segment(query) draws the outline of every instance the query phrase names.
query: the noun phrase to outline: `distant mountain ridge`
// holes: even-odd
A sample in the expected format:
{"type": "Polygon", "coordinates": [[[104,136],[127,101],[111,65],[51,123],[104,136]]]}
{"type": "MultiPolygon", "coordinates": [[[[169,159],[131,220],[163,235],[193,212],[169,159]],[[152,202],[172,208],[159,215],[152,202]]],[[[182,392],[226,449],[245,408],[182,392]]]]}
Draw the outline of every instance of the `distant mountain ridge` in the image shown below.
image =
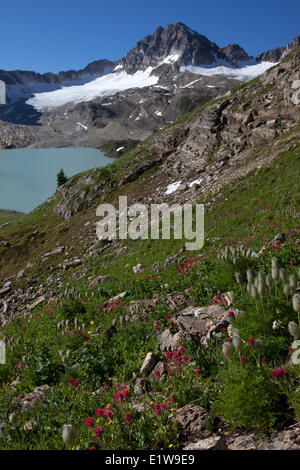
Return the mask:
{"type": "Polygon", "coordinates": [[[292,50],[299,46],[300,44],[300,35],[299,35],[289,42],[287,46],[278,47],[274,49],[264,52],[260,54],[256,57],[257,60],[264,61],[277,62],[292,50]]]}
{"type": "Polygon", "coordinates": [[[0,70],[0,80],[3,80],[7,85],[20,84],[26,84],[31,82],[50,83],[56,83],[58,84],[67,81],[72,81],[77,80],[81,77],[86,75],[101,74],[110,71],[115,67],[114,62],[104,59],[94,61],[86,66],[85,68],[78,71],[72,70],[59,72],[56,74],[49,72],[42,74],[31,71],[16,70],[10,71],[0,70]]]}
{"type": "Polygon", "coordinates": [[[17,70],[9,71],[0,69],[0,77],[7,85],[26,84],[35,82],[53,84],[76,81],[89,76],[99,76],[111,72],[115,69],[124,69],[127,73],[132,74],[139,70],[144,70],[149,66],[156,67],[162,64],[175,64],[179,66],[197,66],[201,65],[208,66],[223,60],[233,67],[250,60],[278,62],[285,53],[300,45],[300,36],[295,37],[287,46],[261,53],[256,58],[249,56],[243,48],[237,44],[230,44],[225,47],[221,48],[206,37],[191,29],[180,21],[174,24],[169,24],[164,28],[160,25],[154,33],[146,36],[135,45],[122,59],[115,61],[104,59],[96,60],[90,63],[84,69],[62,71],[56,73],[49,72],[42,74],[32,71],[17,70]]]}
{"type": "Polygon", "coordinates": [[[255,58],[250,56],[239,44],[231,44],[221,47],[182,23],[178,22],[165,27],[159,26],[154,33],[146,36],[141,40],[120,60],[112,61],[105,59],[93,61],[82,69],[40,74],[33,71],[14,70],[10,71],[0,70],[0,80],[6,83],[6,104],[0,105],[0,148],[53,147],[88,146],[98,148],[106,141],[143,140],[154,132],[173,122],[183,114],[189,112],[211,99],[222,96],[239,83],[251,80],[269,69],[285,54],[299,44],[299,36],[290,42],[287,47],[272,51],[268,51],[255,58]]]}

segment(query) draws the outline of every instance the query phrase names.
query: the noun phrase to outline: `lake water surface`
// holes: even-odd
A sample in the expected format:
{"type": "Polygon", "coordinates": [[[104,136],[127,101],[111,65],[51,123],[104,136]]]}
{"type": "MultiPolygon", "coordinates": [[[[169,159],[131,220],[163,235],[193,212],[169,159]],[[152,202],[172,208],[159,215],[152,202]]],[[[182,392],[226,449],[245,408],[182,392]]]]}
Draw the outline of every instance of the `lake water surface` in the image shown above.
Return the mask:
{"type": "Polygon", "coordinates": [[[29,212],[43,202],[55,192],[57,184],[56,180],[56,176],[62,167],[67,177],[72,176],[82,171],[112,163],[112,159],[105,156],[100,150],[89,148],[61,148],[57,149],[22,149],[0,150],[0,208],[5,209],[16,210],[22,212],[29,212]]]}

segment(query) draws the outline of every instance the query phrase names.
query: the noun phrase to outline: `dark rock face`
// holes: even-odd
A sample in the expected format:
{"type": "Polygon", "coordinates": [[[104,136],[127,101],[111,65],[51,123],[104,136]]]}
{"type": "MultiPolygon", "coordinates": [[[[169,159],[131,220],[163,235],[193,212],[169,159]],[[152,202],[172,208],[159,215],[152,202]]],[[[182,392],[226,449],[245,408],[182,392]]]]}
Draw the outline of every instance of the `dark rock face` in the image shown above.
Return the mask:
{"type": "Polygon", "coordinates": [[[290,42],[285,49],[284,54],[285,55],[289,53],[292,50],[299,46],[300,46],[300,35],[296,37],[291,41],[290,42]]]}
{"type": "Polygon", "coordinates": [[[278,62],[281,58],[285,49],[284,47],[277,47],[276,49],[270,50],[260,54],[260,55],[257,56],[257,60],[263,61],[274,62],[278,62]]]}
{"type": "Polygon", "coordinates": [[[129,51],[123,60],[123,64],[126,70],[130,73],[134,73],[136,70],[150,66],[157,66],[159,62],[170,56],[180,65],[208,65],[213,63],[218,59],[228,60],[234,66],[238,60],[247,60],[251,57],[238,45],[230,45],[222,49],[208,39],[204,36],[192,30],[181,23],[167,25],[166,28],[158,27],[154,34],[146,36],[143,40],[139,41],[133,49],[129,51]]]}
{"type": "Polygon", "coordinates": [[[283,47],[278,47],[272,50],[267,51],[262,53],[256,57],[256,59],[262,61],[277,62],[291,51],[300,45],[300,36],[296,36],[293,40],[289,42],[287,46],[283,47]]]}
{"type": "Polygon", "coordinates": [[[238,62],[242,62],[250,60],[252,58],[245,52],[246,51],[237,44],[229,44],[229,45],[221,49],[222,52],[226,57],[228,61],[235,65],[238,65],[238,62]]]}

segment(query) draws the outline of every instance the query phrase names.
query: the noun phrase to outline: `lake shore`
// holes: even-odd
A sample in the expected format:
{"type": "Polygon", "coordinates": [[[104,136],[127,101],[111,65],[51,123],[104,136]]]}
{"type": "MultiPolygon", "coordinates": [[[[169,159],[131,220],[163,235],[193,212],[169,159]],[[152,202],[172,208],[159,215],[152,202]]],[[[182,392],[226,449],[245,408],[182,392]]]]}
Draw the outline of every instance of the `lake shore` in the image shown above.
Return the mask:
{"type": "Polygon", "coordinates": [[[57,175],[62,168],[65,175],[69,178],[75,175],[91,169],[105,166],[112,163],[112,158],[105,155],[100,149],[86,148],[55,148],[51,149],[26,149],[2,150],[0,153],[0,206],[4,210],[28,213],[45,201],[56,191],[57,185],[57,175]]]}

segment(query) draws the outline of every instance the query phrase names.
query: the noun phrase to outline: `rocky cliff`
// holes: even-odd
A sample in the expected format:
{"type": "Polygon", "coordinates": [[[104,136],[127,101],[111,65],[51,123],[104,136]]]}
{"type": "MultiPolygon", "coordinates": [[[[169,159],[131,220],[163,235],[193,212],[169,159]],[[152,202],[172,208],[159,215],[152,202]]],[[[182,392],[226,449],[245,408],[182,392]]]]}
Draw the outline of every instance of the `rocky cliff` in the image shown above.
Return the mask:
{"type": "Polygon", "coordinates": [[[226,60],[230,64],[234,65],[239,61],[245,61],[250,59],[247,53],[238,45],[230,45],[224,48],[220,48],[214,43],[204,36],[192,30],[182,23],[168,24],[165,28],[158,27],[154,34],[146,36],[143,40],[139,41],[136,45],[125,57],[122,61],[124,68],[131,73],[142,68],[146,68],[150,66],[155,67],[161,62],[170,63],[176,63],[180,66],[189,65],[209,65],[221,60],[226,60]]]}
{"type": "Polygon", "coordinates": [[[262,53],[257,56],[257,60],[275,62],[277,62],[286,55],[292,50],[300,45],[300,36],[296,36],[293,40],[289,42],[287,46],[282,46],[262,53]]]}

